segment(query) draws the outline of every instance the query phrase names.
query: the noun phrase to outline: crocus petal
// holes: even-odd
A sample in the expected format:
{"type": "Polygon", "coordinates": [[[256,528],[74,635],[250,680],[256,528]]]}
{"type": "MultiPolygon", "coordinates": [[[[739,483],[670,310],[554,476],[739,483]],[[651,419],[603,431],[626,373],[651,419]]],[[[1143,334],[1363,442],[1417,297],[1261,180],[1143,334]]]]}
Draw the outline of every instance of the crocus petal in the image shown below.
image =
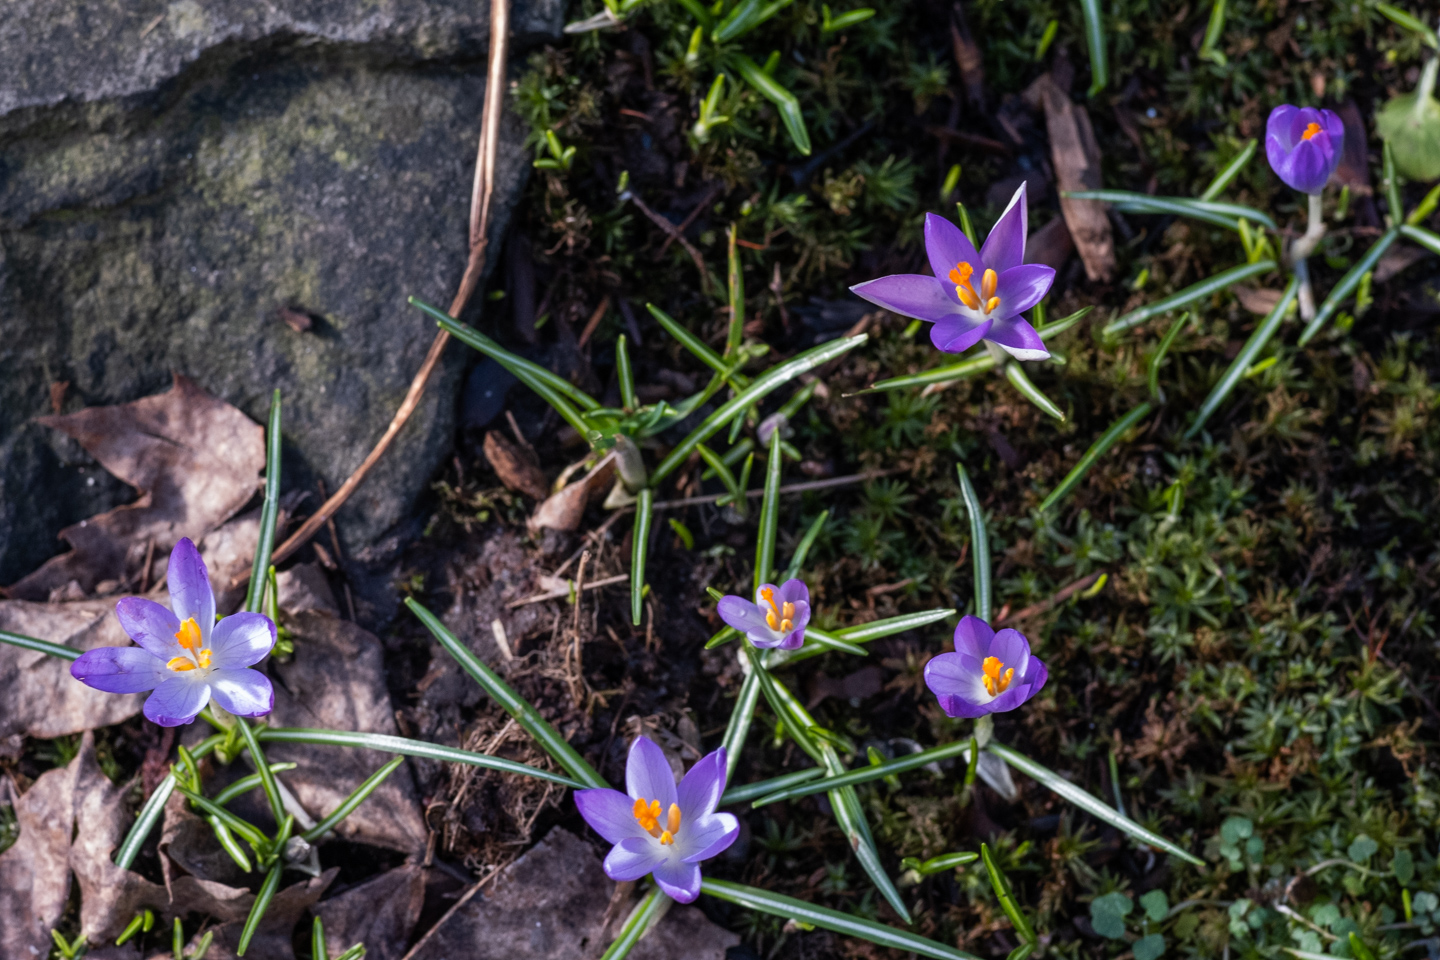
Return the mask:
{"type": "Polygon", "coordinates": [[[1032,696],[1043,688],[1048,679],[1048,668],[1039,658],[1031,656],[1029,668],[1024,679],[1025,684],[1030,687],[1030,693],[1026,696],[1032,696]]]}
{"type": "Polygon", "coordinates": [[[701,881],[701,873],[698,864],[673,859],[669,859],[656,866],[653,871],[654,879],[662,891],[676,901],[682,903],[691,903],[699,896],[701,881]]]}
{"type": "Polygon", "coordinates": [[[727,849],[738,838],[739,826],[737,818],[728,813],[719,813],[704,819],[693,825],[686,824],[676,842],[684,844],[684,862],[697,863],[712,858],[727,849]]]}
{"type": "Polygon", "coordinates": [[[986,267],[1000,274],[1023,264],[1028,225],[1028,206],[1026,196],[1026,184],[1022,182],[1007,207],[988,235],[980,252],[980,256],[986,267]]]}
{"type": "Polygon", "coordinates": [[[641,736],[636,739],[627,758],[626,781],[628,794],[633,798],[659,802],[663,813],[676,799],[677,793],[674,775],[662,750],[651,739],[641,736]]]}
{"type": "Polygon", "coordinates": [[[156,657],[166,661],[185,652],[178,643],[175,636],[180,628],[180,621],[170,610],[158,603],[139,597],[125,597],[116,604],[117,618],[128,636],[137,644],[156,657]]]}
{"type": "Polygon", "coordinates": [[[1017,316],[1002,323],[996,323],[985,338],[995,343],[1017,360],[1033,361],[1046,359],[1051,355],[1036,331],[1027,321],[1017,316]]]}
{"type": "Polygon", "coordinates": [[[154,689],[174,674],[163,666],[165,662],[140,647],[101,647],[85,652],[71,664],[70,671],[74,678],[93,688],[107,693],[126,694],[137,693],[154,689]]]}
{"type": "Polygon", "coordinates": [[[999,308],[990,317],[998,323],[1018,315],[1029,309],[1042,300],[1054,284],[1055,269],[1043,264],[1023,264],[1008,269],[998,275],[996,293],[1000,300],[999,308]]]}
{"type": "Polygon", "coordinates": [[[989,655],[989,648],[994,635],[992,628],[983,620],[974,616],[963,616],[956,628],[954,636],[954,645],[956,653],[970,655],[980,660],[989,655]]]}
{"type": "Polygon", "coordinates": [[[610,843],[617,844],[627,839],[641,839],[647,836],[634,816],[634,800],[625,794],[609,788],[595,788],[575,791],[574,797],[577,808],[588,825],[610,843]]]}
{"type": "Polygon", "coordinates": [[[709,816],[713,812],[724,789],[726,778],[727,752],[722,748],[707,755],[692,766],[682,779],[677,789],[677,802],[685,823],[709,816]]]}
{"type": "Polygon", "coordinates": [[[1329,160],[1323,145],[1318,142],[1324,135],[1323,133],[1311,139],[1300,142],[1288,155],[1282,165],[1276,168],[1276,172],[1286,184],[1303,193],[1314,194],[1322,191],[1330,175],[1329,160]]]}
{"type": "Polygon", "coordinates": [[[215,627],[211,637],[212,667],[219,669],[248,667],[262,660],[272,649],[276,641],[276,627],[269,618],[257,613],[242,612],[223,618],[215,627]]]}
{"type": "Polygon", "coordinates": [[[790,602],[797,604],[804,602],[808,609],[809,593],[808,588],[804,582],[798,579],[790,579],[781,584],[776,590],[776,599],[778,603],[790,602]]]}
{"type": "Polygon", "coordinates": [[[628,838],[615,845],[605,859],[603,865],[604,872],[609,878],[618,882],[638,880],[655,870],[666,858],[663,848],[652,838],[628,838]]]}
{"type": "Polygon", "coordinates": [[[172,607],[178,621],[194,618],[207,645],[215,620],[215,601],[205,564],[193,542],[183,537],[172,550],[167,571],[167,582],[172,607]]]}
{"type": "Polygon", "coordinates": [[[1016,630],[1007,628],[997,632],[990,645],[989,656],[999,659],[1007,669],[1012,668],[1016,671],[1016,678],[1023,677],[1028,669],[1031,653],[1029,644],[1025,637],[1016,630]]]}
{"type": "Polygon", "coordinates": [[[952,290],[934,278],[920,275],[901,274],[883,277],[850,287],[853,293],[887,310],[908,317],[933,322],[959,312],[959,305],[952,290]]]}
{"type": "Polygon", "coordinates": [[[1026,684],[1013,684],[1006,690],[1001,693],[988,703],[984,705],[989,713],[1002,713],[1018,708],[1031,696],[1031,687],[1026,684]]]}
{"type": "Polygon", "coordinates": [[[933,346],[944,352],[961,353],[968,349],[985,337],[993,327],[993,320],[976,320],[958,313],[941,319],[931,328],[930,334],[933,346]]]}
{"type": "Polygon", "coordinates": [[[983,684],[980,661],[965,654],[944,653],[931,658],[926,664],[923,673],[926,686],[939,697],[956,697],[969,701],[987,701],[991,699],[983,684]]]}
{"type": "Polygon", "coordinates": [[[749,602],[738,596],[727,595],[717,603],[717,613],[727,625],[744,633],[759,632],[770,632],[764,614],[757,605],[749,602]]]}
{"type": "Polygon", "coordinates": [[[1345,127],[1342,118],[1336,113],[1327,109],[1319,109],[1320,117],[1318,121],[1329,138],[1337,154],[1336,165],[1339,159],[1338,152],[1342,149],[1345,136],[1345,127]]]}
{"type": "Polygon", "coordinates": [[[254,669],[220,669],[210,671],[209,681],[215,701],[227,711],[237,716],[256,717],[271,713],[274,705],[274,692],[270,679],[264,674],[254,669]]]}
{"type": "MultiPolygon", "coordinates": [[[[983,258],[959,227],[950,221],[933,213],[927,213],[924,228],[924,234],[927,256],[936,278],[943,282],[947,280],[949,272],[961,262],[970,263],[974,271],[972,283],[978,284],[983,274],[983,258]]],[[[946,286],[945,291],[953,301],[952,287],[946,286]]]]}
{"type": "MultiPolygon", "coordinates": [[[[1299,137],[1295,130],[1295,124],[1299,118],[1300,109],[1292,105],[1283,104],[1273,109],[1268,117],[1266,126],[1267,152],[1273,166],[1276,161],[1270,151],[1270,139],[1274,139],[1278,148],[1283,151],[1288,151],[1299,137]]],[[[1299,128],[1303,131],[1303,122],[1299,128]]]]}
{"type": "Polygon", "coordinates": [[[173,674],[157,686],[144,705],[143,711],[146,718],[161,726],[179,726],[192,722],[209,701],[211,694],[210,685],[202,678],[191,679],[191,675],[201,672],[196,670],[173,674]]]}
{"type": "Polygon", "coordinates": [[[780,649],[789,650],[799,649],[803,646],[804,638],[804,626],[802,625],[783,635],[775,646],[780,649]]]}

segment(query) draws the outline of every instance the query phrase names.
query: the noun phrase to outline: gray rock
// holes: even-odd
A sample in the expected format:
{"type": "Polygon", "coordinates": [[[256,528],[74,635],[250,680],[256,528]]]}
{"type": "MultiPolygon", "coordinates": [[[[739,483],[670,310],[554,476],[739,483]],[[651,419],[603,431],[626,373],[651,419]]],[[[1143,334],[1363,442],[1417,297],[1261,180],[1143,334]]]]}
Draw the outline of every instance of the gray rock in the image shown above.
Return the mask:
{"type": "MultiPolygon", "coordinates": [[[[432,338],[434,327],[404,301],[410,294],[446,305],[463,271],[469,191],[484,94],[489,8],[477,0],[297,0],[283,4],[234,0],[103,0],[76,6],[68,0],[11,0],[0,24],[0,364],[0,583],[10,583],[62,549],[56,531],[134,496],[132,490],[106,476],[71,442],[30,421],[51,410],[52,383],[70,382],[64,409],[124,402],[164,390],[177,370],[262,422],[273,386],[284,391],[288,478],[312,490],[317,475],[333,490],[358,464],[388,423],[432,338]],[[311,316],[309,330],[297,331],[278,316],[283,307],[311,316]]],[[[462,351],[452,348],[412,421],[337,520],[350,549],[360,550],[405,516],[449,446],[462,351]]],[[[498,244],[528,169],[521,121],[509,115],[503,126],[492,243],[498,244]]],[[[562,0],[515,0],[513,46],[559,34],[562,0]]]]}

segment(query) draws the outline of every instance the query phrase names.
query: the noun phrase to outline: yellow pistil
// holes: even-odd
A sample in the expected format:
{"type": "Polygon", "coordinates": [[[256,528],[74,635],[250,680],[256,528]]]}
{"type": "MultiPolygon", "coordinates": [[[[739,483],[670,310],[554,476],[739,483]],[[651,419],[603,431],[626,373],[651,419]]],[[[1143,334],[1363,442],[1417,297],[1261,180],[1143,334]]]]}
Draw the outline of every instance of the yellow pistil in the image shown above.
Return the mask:
{"type": "Polygon", "coordinates": [[[1004,665],[997,657],[986,657],[981,665],[984,675],[983,680],[985,687],[992,697],[997,696],[1008,688],[1013,678],[1014,668],[1005,669],[1004,665]],[[1003,677],[1000,671],[1004,670],[1003,677]]]}
{"type": "Polygon", "coordinates": [[[780,607],[775,603],[773,588],[766,587],[761,589],[761,597],[770,608],[766,613],[766,622],[771,629],[781,632],[788,632],[794,628],[793,620],[795,612],[795,608],[793,602],[785,602],[780,607]]]}
{"type": "Polygon", "coordinates": [[[981,310],[987,315],[993,312],[999,306],[1001,301],[995,294],[998,284],[998,274],[992,269],[986,269],[982,277],[981,291],[977,294],[971,280],[975,269],[968,262],[960,261],[949,273],[949,279],[954,284],[957,298],[965,305],[973,310],[981,310]]]}
{"type": "Polygon", "coordinates": [[[1302,134],[1302,140],[1307,140],[1311,139],[1323,131],[1319,124],[1311,122],[1302,134]]]}
{"type": "Polygon", "coordinates": [[[665,829],[660,828],[661,805],[658,800],[648,801],[636,798],[632,811],[639,825],[652,836],[660,840],[662,845],[674,844],[674,837],[681,825],[681,811],[677,804],[672,803],[666,813],[666,824],[665,829]]]}
{"type": "Polygon", "coordinates": [[[202,646],[203,640],[197,621],[192,617],[184,621],[175,635],[175,639],[180,646],[190,652],[189,656],[178,656],[170,659],[166,666],[173,671],[182,672],[199,668],[209,668],[211,661],[211,650],[202,646]]]}

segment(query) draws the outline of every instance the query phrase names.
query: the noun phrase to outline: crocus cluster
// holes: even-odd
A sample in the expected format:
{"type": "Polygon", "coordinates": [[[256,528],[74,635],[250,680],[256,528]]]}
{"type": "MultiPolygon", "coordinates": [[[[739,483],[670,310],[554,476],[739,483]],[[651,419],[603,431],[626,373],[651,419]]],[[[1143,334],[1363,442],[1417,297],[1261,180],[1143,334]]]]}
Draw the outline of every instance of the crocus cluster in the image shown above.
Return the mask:
{"type": "Polygon", "coordinates": [[[1297,191],[1312,195],[1319,194],[1338,166],[1344,141],[1344,124],[1336,113],[1323,109],[1287,105],[1276,106],[1267,119],[1265,147],[1269,163],[1282,181],[1297,191]]]}
{"type": "Polygon", "coordinates": [[[1044,663],[1032,655],[1027,639],[1013,628],[995,631],[981,618],[964,616],[953,634],[955,651],[934,656],[925,666],[923,678],[947,716],[959,718],[974,718],[1015,709],[1039,692],[1047,680],[1048,672],[1044,663]]]}
{"type": "Polygon", "coordinates": [[[717,613],[727,625],[743,633],[756,648],[798,649],[803,643],[805,629],[809,622],[811,614],[808,589],[801,580],[792,579],[777,587],[772,584],[762,584],[757,588],[753,604],[739,596],[730,595],[722,598],[717,605],[717,613]]]}
{"type": "Polygon", "coordinates": [[[731,845],[739,834],[739,823],[732,814],[715,812],[726,783],[726,751],[722,748],[699,760],[685,775],[678,785],[661,748],[643,735],[634,741],[627,760],[625,793],[605,787],[575,791],[576,807],[589,825],[614,846],[602,864],[606,875],[616,881],[634,881],[651,874],[663,893],[682,903],[694,902],[700,891],[701,877],[699,863],[719,854],[731,845]]]}
{"type": "Polygon", "coordinates": [[[241,612],[216,621],[216,603],[206,567],[193,542],[182,538],[171,552],[167,574],[171,610],[151,600],[130,596],[118,602],[115,613],[136,647],[100,647],[82,654],[71,666],[72,677],[103,692],[126,694],[154,691],[144,704],[144,716],[162,726],[178,726],[192,722],[213,698],[220,707],[237,716],[258,717],[273,710],[274,694],[270,679],[252,667],[267,656],[276,642],[276,625],[262,614],[241,612]]]}
{"type": "Polygon", "coordinates": [[[930,333],[933,345],[941,351],[960,354],[983,339],[992,342],[1019,360],[1041,360],[1050,356],[1035,329],[1019,315],[1039,303],[1051,289],[1056,271],[1047,265],[1024,263],[1028,221],[1025,184],[1021,185],[978,252],[964,233],[949,220],[927,213],[924,230],[926,251],[934,276],[904,274],[887,276],[851,287],[853,293],[894,313],[933,323],[930,333]]]}

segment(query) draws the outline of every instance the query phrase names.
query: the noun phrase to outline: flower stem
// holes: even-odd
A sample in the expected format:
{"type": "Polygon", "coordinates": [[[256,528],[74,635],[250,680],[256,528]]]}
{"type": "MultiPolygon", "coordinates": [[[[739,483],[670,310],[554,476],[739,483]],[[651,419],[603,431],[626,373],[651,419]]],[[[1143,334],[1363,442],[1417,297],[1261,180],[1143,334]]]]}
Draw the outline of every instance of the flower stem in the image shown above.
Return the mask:
{"type": "Polygon", "coordinates": [[[1313,289],[1306,260],[1324,236],[1326,231],[1322,207],[1322,195],[1318,193],[1309,195],[1307,231],[1293,242],[1290,253],[1292,268],[1299,283],[1299,308],[1302,319],[1308,322],[1314,318],[1316,311],[1313,289]]]}

